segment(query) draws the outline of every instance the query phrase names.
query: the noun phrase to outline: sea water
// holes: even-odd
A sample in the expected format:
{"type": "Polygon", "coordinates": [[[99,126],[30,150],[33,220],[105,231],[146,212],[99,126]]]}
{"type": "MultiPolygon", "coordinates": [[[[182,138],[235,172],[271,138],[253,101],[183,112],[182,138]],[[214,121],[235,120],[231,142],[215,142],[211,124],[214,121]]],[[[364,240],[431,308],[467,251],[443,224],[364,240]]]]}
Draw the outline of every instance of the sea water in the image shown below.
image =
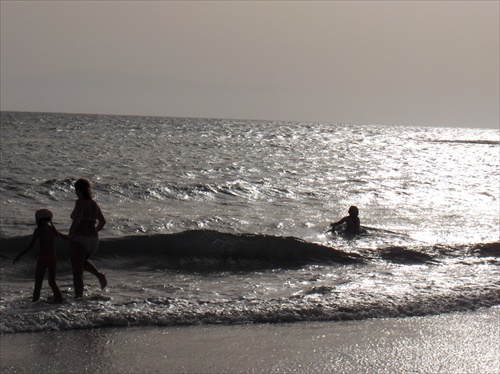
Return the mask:
{"type": "Polygon", "coordinates": [[[41,113],[1,112],[0,237],[0,333],[123,326],[319,321],[428,315],[471,310],[500,304],[499,236],[500,214],[500,131],[495,129],[472,129],[319,123],[41,113]],[[45,282],[40,302],[31,303],[36,249],[14,266],[11,259],[28,244],[35,225],[34,212],[42,207],[53,210],[56,229],[67,234],[71,221],[69,217],[75,202],[74,183],[80,176],[92,181],[96,198],[107,220],[99,250],[92,261],[108,276],[108,289],[101,291],[94,276],[85,274],[85,298],[74,300],[68,242],[59,240],[57,281],[67,301],[62,304],[53,304],[50,289],[45,282]],[[359,207],[363,234],[353,237],[327,231],[329,223],[345,216],[350,205],[359,207]]]}

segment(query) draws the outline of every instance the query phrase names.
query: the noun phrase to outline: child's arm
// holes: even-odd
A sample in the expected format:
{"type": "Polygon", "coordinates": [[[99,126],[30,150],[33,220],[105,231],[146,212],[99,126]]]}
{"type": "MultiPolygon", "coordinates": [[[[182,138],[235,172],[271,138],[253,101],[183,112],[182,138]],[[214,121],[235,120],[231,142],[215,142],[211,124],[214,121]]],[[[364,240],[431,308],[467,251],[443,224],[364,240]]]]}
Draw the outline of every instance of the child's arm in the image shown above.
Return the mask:
{"type": "Polygon", "coordinates": [[[71,241],[72,240],[72,236],[67,235],[63,234],[57,230],[51,221],[50,223],[54,233],[57,238],[60,238],[71,241]]]}
{"type": "Polygon", "coordinates": [[[340,220],[341,221],[336,222],[332,222],[330,225],[333,229],[338,226],[344,223],[348,217],[345,217],[340,220]]]}
{"type": "Polygon", "coordinates": [[[67,240],[71,241],[72,240],[72,236],[63,234],[57,231],[56,230],[57,237],[67,240]]]}
{"type": "Polygon", "coordinates": [[[39,230],[35,229],[33,234],[32,239],[29,245],[14,258],[13,262],[14,264],[18,262],[21,257],[34,247],[38,239],[38,231],[39,230]]]}

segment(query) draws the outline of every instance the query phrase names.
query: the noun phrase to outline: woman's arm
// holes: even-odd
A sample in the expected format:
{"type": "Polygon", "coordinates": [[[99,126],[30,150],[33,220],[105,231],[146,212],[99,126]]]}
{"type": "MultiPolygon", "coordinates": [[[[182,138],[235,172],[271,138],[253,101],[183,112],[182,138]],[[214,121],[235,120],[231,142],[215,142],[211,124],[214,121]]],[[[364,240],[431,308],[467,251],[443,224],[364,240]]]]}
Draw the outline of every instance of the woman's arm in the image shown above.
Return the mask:
{"type": "Polygon", "coordinates": [[[97,233],[98,232],[101,231],[104,226],[106,223],[106,221],[101,211],[100,207],[96,204],[97,206],[97,214],[98,224],[96,228],[97,233]]]}
{"type": "Polygon", "coordinates": [[[60,232],[56,231],[57,235],[57,237],[67,240],[71,241],[72,239],[72,237],[68,235],[66,235],[60,232]]]}
{"type": "Polygon", "coordinates": [[[81,200],[80,199],[76,201],[74,210],[73,211],[71,215],[72,221],[73,219],[69,232],[69,236],[74,236],[74,232],[76,228],[77,228],[81,221],[83,216],[83,209],[81,200]]]}

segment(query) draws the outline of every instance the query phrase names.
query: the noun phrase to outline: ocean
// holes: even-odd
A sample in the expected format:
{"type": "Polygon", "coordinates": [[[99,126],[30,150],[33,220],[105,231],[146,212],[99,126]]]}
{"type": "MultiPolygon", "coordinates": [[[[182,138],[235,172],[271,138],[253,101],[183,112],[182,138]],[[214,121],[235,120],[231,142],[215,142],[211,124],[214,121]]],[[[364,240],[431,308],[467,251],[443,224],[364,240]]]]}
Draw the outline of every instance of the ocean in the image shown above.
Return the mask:
{"type": "Polygon", "coordinates": [[[454,312],[468,312],[500,305],[500,130],[494,129],[443,128],[377,125],[42,113],[1,112],[0,238],[0,334],[88,329],[199,325],[235,325],[341,321],[441,315],[454,312]],[[57,280],[66,302],[57,305],[45,280],[40,301],[32,303],[36,249],[14,266],[11,259],[28,244],[35,225],[34,212],[44,207],[53,211],[56,229],[67,234],[75,198],[73,183],[82,176],[92,181],[96,198],[107,220],[94,262],[108,277],[108,287],[101,292],[97,279],[86,273],[84,299],[74,300],[68,242],[61,240],[57,242],[58,260],[57,280]],[[354,237],[328,232],[329,223],[344,217],[352,204],[359,208],[363,233],[354,237]]]}

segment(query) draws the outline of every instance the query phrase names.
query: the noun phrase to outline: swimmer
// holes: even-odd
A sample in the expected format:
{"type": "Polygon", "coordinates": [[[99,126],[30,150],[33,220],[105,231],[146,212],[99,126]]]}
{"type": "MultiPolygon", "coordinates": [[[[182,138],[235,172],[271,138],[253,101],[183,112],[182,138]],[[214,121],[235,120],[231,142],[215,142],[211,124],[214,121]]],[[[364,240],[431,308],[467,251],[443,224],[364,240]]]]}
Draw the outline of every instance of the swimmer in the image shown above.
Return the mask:
{"type": "Polygon", "coordinates": [[[331,228],[330,231],[334,231],[337,226],[343,225],[345,226],[344,233],[351,234],[357,234],[361,233],[359,214],[359,209],[355,206],[351,206],[348,211],[349,215],[343,218],[337,222],[330,223],[331,228]]]}

